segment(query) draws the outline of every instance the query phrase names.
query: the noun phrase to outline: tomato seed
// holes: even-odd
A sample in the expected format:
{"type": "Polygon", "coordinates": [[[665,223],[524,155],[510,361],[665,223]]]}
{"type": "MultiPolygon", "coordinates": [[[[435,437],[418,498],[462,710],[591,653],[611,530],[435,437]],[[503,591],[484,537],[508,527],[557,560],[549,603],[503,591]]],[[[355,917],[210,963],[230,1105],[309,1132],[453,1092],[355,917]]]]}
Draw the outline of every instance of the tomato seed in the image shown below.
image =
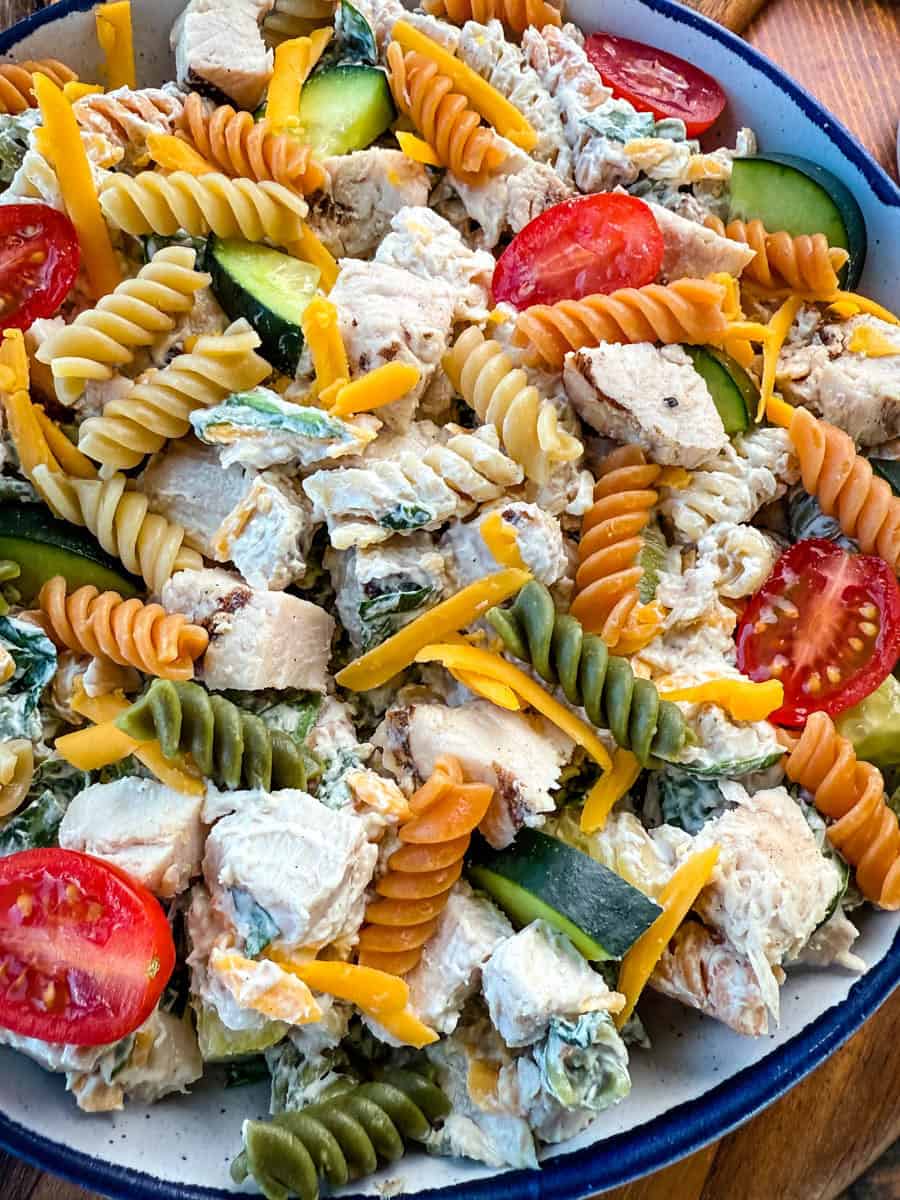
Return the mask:
{"type": "Polygon", "coordinates": [[[30,893],[22,892],[17,899],[16,906],[25,918],[31,916],[34,908],[34,901],[33,897],[30,893]]]}
{"type": "Polygon", "coordinates": [[[863,640],[857,637],[849,637],[848,643],[852,649],[858,653],[862,651],[864,647],[864,643],[863,640]]]}
{"type": "Polygon", "coordinates": [[[829,681],[833,684],[838,683],[842,677],[840,669],[835,666],[831,665],[826,668],[826,675],[829,681]]]}
{"type": "Polygon", "coordinates": [[[870,637],[876,636],[878,632],[878,626],[871,622],[860,622],[860,630],[866,635],[870,637]]]}

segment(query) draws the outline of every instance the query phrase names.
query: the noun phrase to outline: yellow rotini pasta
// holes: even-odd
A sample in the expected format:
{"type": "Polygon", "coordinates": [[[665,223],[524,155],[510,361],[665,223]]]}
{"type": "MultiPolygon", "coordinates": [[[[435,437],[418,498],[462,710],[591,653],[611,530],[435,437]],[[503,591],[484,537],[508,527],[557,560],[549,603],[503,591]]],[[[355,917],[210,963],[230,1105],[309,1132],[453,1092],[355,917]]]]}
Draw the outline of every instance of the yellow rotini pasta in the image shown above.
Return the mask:
{"type": "Polygon", "coordinates": [[[70,523],[88,528],[107,552],[119,558],[128,571],[143,578],[151,591],[157,593],[176,570],[200,569],[204,562],[197,552],[184,546],[184,531],[182,527],[150,512],[148,498],[138,491],[129,488],[130,481],[119,471],[106,480],[79,479],[40,464],[33,471],[34,483],[52,509],[70,523]]]}
{"type": "Polygon", "coordinates": [[[86,419],[79,428],[79,447],[83,453],[110,469],[121,470],[137,466],[146,455],[156,452],[170,439],[183,437],[190,429],[190,414],[198,408],[213,406],[231,394],[252,389],[271,373],[272,367],[255,352],[261,341],[245,320],[239,319],[223,333],[199,337],[191,351],[176,358],[165,367],[151,372],[122,397],[107,403],[101,416],[86,419]]]}
{"type": "Polygon", "coordinates": [[[193,236],[206,236],[211,232],[221,237],[239,237],[255,242],[266,240],[276,245],[286,246],[303,236],[303,218],[308,210],[304,200],[282,184],[269,181],[257,182],[246,179],[230,179],[222,174],[195,176],[182,170],[166,176],[148,170],[132,177],[120,173],[109,176],[101,185],[100,202],[104,215],[114,226],[136,236],[154,233],[170,237],[181,229],[193,236]]]}
{"type": "Polygon", "coordinates": [[[397,107],[408,116],[434,151],[441,164],[465,181],[478,182],[503,162],[506,154],[492,129],[481,125],[481,118],[464,96],[454,92],[452,80],[440,72],[436,64],[424,55],[413,51],[404,52],[395,41],[388,46],[387,57],[391,89],[397,107]]]}
{"type": "Polygon", "coordinates": [[[27,795],[34,773],[33,747],[30,740],[19,738],[0,742],[0,818],[7,817],[21,805],[27,795]]]}
{"type": "Polygon", "coordinates": [[[188,96],[176,126],[176,135],[226,175],[259,181],[272,180],[302,195],[321,189],[326,181],[325,171],[312,157],[311,148],[291,134],[273,132],[267,120],[255,121],[249,112],[237,111],[228,104],[209,106],[197,93],[188,96]]]}
{"type": "Polygon", "coordinates": [[[422,462],[436,473],[446,485],[464,499],[480,504],[500,497],[510,487],[522,482],[522,472],[519,466],[495,444],[465,431],[459,431],[451,435],[444,445],[432,445],[423,455],[422,462]]]}
{"type": "Polygon", "coordinates": [[[647,342],[703,344],[721,342],[727,335],[734,292],[723,281],[685,278],[667,285],[653,284],[544,305],[533,306],[518,315],[516,325],[515,342],[529,348],[534,359],[556,369],[561,369],[566,352],[605,342],[626,343],[647,342]]]}
{"type": "Polygon", "coordinates": [[[44,74],[60,87],[68,82],[77,80],[78,76],[73,70],[60,61],[53,59],[28,60],[18,64],[0,64],[0,114],[16,114],[36,106],[37,102],[33,86],[33,76],[37,73],[44,74]]]}
{"type": "Polygon", "coordinates": [[[507,453],[524,468],[526,477],[541,484],[546,482],[555,463],[575,461],[583,452],[582,442],[559,426],[557,410],[550,401],[541,397],[536,388],[530,385],[524,370],[515,366],[498,342],[486,339],[480,330],[473,325],[461,335],[443,361],[444,368],[456,389],[483,422],[494,426],[507,453]]]}
{"type": "Polygon", "coordinates": [[[170,614],[158,604],[148,604],[137,598],[125,600],[115,591],[100,592],[91,585],[84,585],[68,595],[65,577],[56,576],[46,582],[39,593],[38,604],[45,617],[44,629],[58,646],[123,666],[134,667],[145,673],[172,680],[188,680],[194,677],[194,661],[205,652],[209,639],[207,631],[200,626],[188,623],[186,616],[175,613],[170,614]]]}
{"type": "Polygon", "coordinates": [[[824,234],[804,235],[793,237],[785,231],[768,232],[760,219],[747,222],[735,220],[726,225],[720,218],[709,214],[704,224],[719,234],[747,245],[756,252],[756,256],[742,273],[742,277],[768,288],[778,289],[786,286],[797,291],[830,293],[839,287],[838,273],[849,257],[846,250],[830,246],[824,234]]]}
{"type": "Polygon", "coordinates": [[[111,379],[115,369],[133,362],[135,348],[151,346],[175,328],[177,315],[190,312],[196,293],[210,283],[210,276],[195,269],[196,251],[186,246],[169,246],[159,250],[134,278],[123,281],[94,308],[80,313],[73,322],[46,339],[36,352],[36,358],[51,367],[57,394],[62,403],[72,405],[81,394],[88,380],[103,381],[111,379]]]}
{"type": "Polygon", "coordinates": [[[541,29],[548,25],[561,26],[562,16],[560,9],[546,0],[424,0],[423,9],[435,17],[444,18],[457,25],[461,25],[470,20],[486,25],[491,19],[500,20],[507,29],[516,34],[521,34],[529,25],[541,29]]]}

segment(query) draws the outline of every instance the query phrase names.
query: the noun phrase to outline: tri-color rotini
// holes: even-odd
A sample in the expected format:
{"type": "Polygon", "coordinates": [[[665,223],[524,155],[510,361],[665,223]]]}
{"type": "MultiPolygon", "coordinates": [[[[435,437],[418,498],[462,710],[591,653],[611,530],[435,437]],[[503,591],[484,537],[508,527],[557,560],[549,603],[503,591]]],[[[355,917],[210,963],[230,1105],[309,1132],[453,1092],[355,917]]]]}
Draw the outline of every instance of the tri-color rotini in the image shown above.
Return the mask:
{"type": "Polygon", "coordinates": [[[170,680],[188,680],[193,677],[195,661],[205,652],[210,638],[203,627],[190,623],[183,614],[169,613],[159,604],[147,603],[137,598],[125,599],[115,591],[100,592],[93,585],[85,585],[68,594],[66,578],[56,575],[44,584],[38,596],[38,605],[45,617],[44,628],[57,645],[80,655],[87,655],[137,669],[142,672],[170,680]]]}
{"type": "Polygon", "coordinates": [[[517,368],[498,342],[487,338],[473,325],[461,334],[442,362],[446,373],[466,403],[475,410],[482,422],[493,425],[506,452],[523,467],[527,478],[541,484],[546,482],[555,464],[577,460],[584,451],[580,440],[560,427],[557,410],[550,400],[541,397],[536,387],[529,384],[525,370],[517,368]]]}
{"type": "Polygon", "coordinates": [[[887,909],[900,909],[900,828],[897,817],[886,802],[882,775],[874,765],[858,761],[852,742],[837,732],[828,714],[817,712],[810,716],[798,741],[783,736],[792,743],[784,766],[788,777],[811,793],[817,809],[832,821],[826,832],[830,842],[856,870],[856,881],[865,898],[887,909]]]}
{"type": "Polygon", "coordinates": [[[471,20],[486,25],[491,19],[497,19],[511,32],[518,35],[531,25],[541,30],[547,25],[560,26],[563,20],[560,8],[544,0],[425,0],[424,11],[460,26],[471,20]]]}
{"type": "Polygon", "coordinates": [[[742,272],[742,278],[773,289],[786,287],[794,291],[828,293],[839,288],[838,273],[850,257],[845,249],[830,247],[824,234],[792,236],[785,231],[769,232],[759,218],[749,221],[733,220],[726,225],[719,217],[710,214],[705,221],[706,226],[723,236],[745,244],[755,251],[755,257],[742,272]]]}
{"type": "Polygon", "coordinates": [[[68,82],[78,80],[76,72],[58,60],[50,59],[28,60],[15,64],[0,64],[0,114],[17,114],[36,106],[37,102],[34,90],[34,75],[40,72],[61,88],[68,82]]]}
{"type": "Polygon", "coordinates": [[[436,1122],[449,1115],[451,1105],[442,1091],[425,1077],[413,1071],[396,1069],[385,1072],[380,1081],[361,1084],[333,1085],[327,1098],[301,1109],[276,1115],[271,1121],[245,1121],[242,1131],[243,1150],[232,1164],[231,1177],[239,1185],[251,1177],[268,1200],[283,1200],[293,1193],[302,1200],[318,1200],[321,1176],[333,1189],[375,1172],[382,1162],[395,1162],[405,1153],[405,1140],[424,1140],[436,1122]]]}
{"type": "Polygon", "coordinates": [[[82,393],[88,380],[106,381],[112,378],[115,369],[133,362],[136,348],[149,348],[175,328],[177,316],[191,312],[197,292],[210,284],[210,275],[195,269],[196,251],[188,246],[168,246],[160,249],[135,277],[122,281],[113,292],[100,299],[95,308],[81,312],[72,322],[49,336],[38,349],[36,358],[51,367],[58,398],[65,405],[73,405],[82,393]]]}
{"type": "Polygon", "coordinates": [[[487,814],[494,792],[487,783],[465,783],[460,762],[450,755],[440,756],[428,781],[409,799],[410,819],[402,823],[396,832],[403,845],[388,858],[387,870],[374,885],[379,898],[368,904],[365,923],[359,933],[359,964],[402,976],[416,966],[447,902],[450,891],[461,875],[464,857],[473,833],[487,814]]]}
{"type": "Polygon", "coordinates": [[[421,461],[439,476],[445,484],[465,500],[480,504],[501,497],[508,488],[522,482],[522,473],[518,465],[495,444],[462,430],[450,434],[445,444],[435,444],[426,449],[421,461]]]}
{"type": "Polygon", "coordinates": [[[583,707],[590,721],[599,728],[608,729],[619,746],[632,751],[643,767],[658,767],[661,760],[675,760],[685,741],[686,729],[683,716],[675,704],[661,699],[653,682],[635,676],[627,659],[611,655],[601,637],[587,633],[573,615],[557,613],[550,590],[534,579],[523,587],[510,608],[493,607],[485,615],[511,655],[531,664],[546,682],[560,685],[569,703],[583,707]]]}
{"type": "Polygon", "coordinates": [[[285,732],[270,729],[261,718],[236,706],[222,696],[208,693],[200,684],[156,678],[134,704],[115,721],[119,729],[139,741],[158,740],[163,756],[175,762],[187,753],[202,775],[224,790],[247,789],[273,790],[306,787],[306,759],[302,747],[285,732]]]}
{"type": "Polygon", "coordinates": [[[32,741],[22,738],[0,741],[0,818],[4,818],[15,812],[26,798],[34,773],[34,757],[32,741]]]}

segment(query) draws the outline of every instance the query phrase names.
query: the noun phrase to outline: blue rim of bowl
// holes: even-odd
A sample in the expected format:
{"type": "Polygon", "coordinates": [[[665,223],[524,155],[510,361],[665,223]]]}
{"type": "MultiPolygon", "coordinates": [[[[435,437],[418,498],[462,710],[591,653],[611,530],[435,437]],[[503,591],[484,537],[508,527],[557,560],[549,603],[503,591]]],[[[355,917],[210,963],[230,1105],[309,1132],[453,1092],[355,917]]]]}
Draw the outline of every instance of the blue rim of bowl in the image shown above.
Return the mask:
{"type": "MultiPolygon", "coordinates": [[[[665,1167],[728,1133],[777,1099],[828,1058],[878,1009],[900,982],[900,930],[883,958],[852,987],[846,1000],[824,1012],[788,1042],[702,1096],[641,1125],[586,1148],[549,1159],[540,1171],[511,1171],[486,1179],[414,1193],[423,1200],[432,1197],[448,1200],[569,1200],[621,1185],[665,1167]]],[[[234,1192],[161,1180],[137,1170],[112,1164],[51,1140],[0,1114],[0,1147],[46,1170],[119,1200],[232,1200],[234,1192]]],[[[806,91],[740,38],[673,0],[641,0],[647,9],[713,36],[763,74],[813,119],[826,119],[825,132],[850,163],[858,168],[880,202],[900,209],[900,190],[857,140],[806,91]]],[[[0,33],[0,54],[9,51],[24,37],[71,12],[91,10],[97,0],[61,0],[0,33]]]]}

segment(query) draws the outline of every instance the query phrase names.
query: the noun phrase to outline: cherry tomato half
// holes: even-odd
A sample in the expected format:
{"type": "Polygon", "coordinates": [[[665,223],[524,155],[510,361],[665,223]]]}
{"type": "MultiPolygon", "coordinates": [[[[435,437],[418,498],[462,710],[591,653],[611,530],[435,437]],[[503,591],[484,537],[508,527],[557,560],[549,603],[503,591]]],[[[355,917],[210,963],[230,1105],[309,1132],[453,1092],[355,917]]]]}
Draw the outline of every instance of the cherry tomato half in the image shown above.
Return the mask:
{"type": "Polygon", "coordinates": [[[165,913],[153,895],[123,871],[90,855],[59,849],[23,851],[0,859],[0,1025],[18,1034],[50,1042],[89,1046],[113,1042],[135,1030],[153,1010],[175,966],[175,948],[165,913]]]}
{"type": "Polygon", "coordinates": [[[651,209],[642,200],[623,194],[605,193],[580,197],[557,204],[527,224],[512,240],[496,263],[492,284],[495,303],[507,301],[518,309],[599,293],[608,293],[624,287],[639,287],[653,281],[659,273],[664,253],[663,239],[651,209]]]}
{"type": "Polygon", "coordinates": [[[617,98],[625,99],[640,111],[650,112],[657,118],[681,118],[685,123],[688,136],[695,137],[710,127],[724,110],[726,95],[715,79],[683,59],[656,48],[631,40],[599,32],[586,39],[585,49],[590,61],[617,98]]]}
{"type": "Polygon", "coordinates": [[[25,203],[0,206],[0,326],[27,329],[35,319],[53,316],[73,285],[77,275],[80,258],[80,249],[76,231],[68,217],[47,205],[25,203]]]}
{"type": "Polygon", "coordinates": [[[766,583],[751,600],[737,630],[737,659],[740,670],[756,682],[776,677],[784,684],[784,705],[769,718],[778,724],[800,728],[812,712],[821,711],[833,716],[854,705],[874,691],[893,669],[900,653],[900,588],[891,568],[879,557],[852,555],[825,539],[810,539],[795,544],[780,557],[766,583]]]}

